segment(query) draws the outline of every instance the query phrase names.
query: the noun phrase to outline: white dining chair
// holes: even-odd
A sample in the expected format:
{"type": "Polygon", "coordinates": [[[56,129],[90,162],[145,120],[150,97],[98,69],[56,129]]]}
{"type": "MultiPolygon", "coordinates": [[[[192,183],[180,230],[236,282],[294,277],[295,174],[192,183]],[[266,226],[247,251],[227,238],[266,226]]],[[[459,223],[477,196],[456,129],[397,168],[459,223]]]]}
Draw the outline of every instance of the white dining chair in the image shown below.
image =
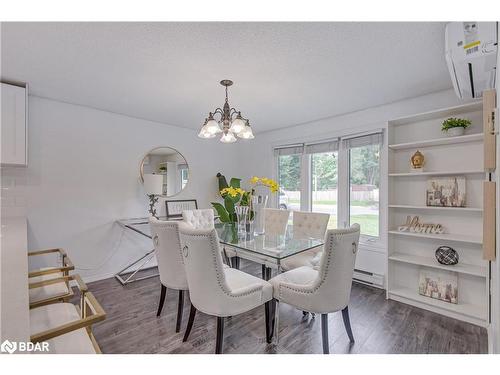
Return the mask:
{"type": "Polygon", "coordinates": [[[284,234],[287,226],[290,214],[290,211],[288,210],[269,208],[264,208],[264,229],[266,234],[284,234]]]}
{"type": "MultiPolygon", "coordinates": [[[[266,235],[276,235],[285,234],[290,214],[290,210],[268,208],[263,209],[264,215],[264,230],[266,235]]],[[[270,279],[272,272],[271,266],[266,263],[262,263],[262,278],[266,280],[270,279]]]]}
{"type": "MultiPolygon", "coordinates": [[[[183,221],[195,229],[213,229],[215,224],[215,218],[213,209],[198,209],[196,210],[184,210],[182,213],[183,221]]],[[[222,254],[227,265],[234,267],[239,269],[240,262],[235,251],[229,247],[224,247],[222,250],[222,254]]]]}
{"type": "Polygon", "coordinates": [[[181,255],[181,249],[179,233],[179,221],[163,221],[152,217],[149,218],[153,243],[158,264],[159,275],[161,286],[160,299],[156,316],[160,316],[165,300],[167,289],[173,289],[178,291],[178,308],[176,326],[176,332],[180,331],[182,319],[184,300],[184,292],[189,289],[181,255]]]}
{"type": "Polygon", "coordinates": [[[303,311],[309,311],[321,314],[323,353],[329,354],[328,321],[328,314],[341,310],[344,323],[350,342],[355,342],[351,329],[348,309],[355,261],[359,242],[360,228],[357,223],[347,229],[336,229],[328,230],[325,237],[324,249],[318,270],[306,266],[297,268],[278,275],[269,281],[273,286],[273,306],[275,313],[274,331],[278,342],[279,336],[279,303],[285,303],[291,305],[303,311]]]}
{"type": "MultiPolygon", "coordinates": [[[[327,229],[330,215],[326,213],[305,212],[301,211],[293,211],[293,238],[308,238],[323,239],[327,229]]],[[[296,268],[304,266],[314,267],[317,266],[317,261],[320,257],[319,253],[323,250],[322,246],[315,248],[298,254],[284,259],[281,263],[282,269],[286,271],[296,268]]]]}
{"type": "Polygon", "coordinates": [[[187,341],[192,328],[196,311],[217,317],[216,355],[222,353],[223,339],[224,318],[244,313],[264,304],[266,320],[266,340],[270,343],[272,338],[271,334],[270,317],[271,313],[270,304],[272,297],[272,285],[266,281],[233,268],[225,268],[222,263],[218,237],[215,229],[195,229],[184,224],[180,228],[180,233],[185,270],[190,291],[191,307],[188,324],[183,341],[187,341]]]}
{"type": "Polygon", "coordinates": [[[198,209],[196,210],[184,210],[182,213],[183,221],[190,225],[194,228],[199,229],[210,229],[214,228],[214,213],[213,209],[198,209]]]}

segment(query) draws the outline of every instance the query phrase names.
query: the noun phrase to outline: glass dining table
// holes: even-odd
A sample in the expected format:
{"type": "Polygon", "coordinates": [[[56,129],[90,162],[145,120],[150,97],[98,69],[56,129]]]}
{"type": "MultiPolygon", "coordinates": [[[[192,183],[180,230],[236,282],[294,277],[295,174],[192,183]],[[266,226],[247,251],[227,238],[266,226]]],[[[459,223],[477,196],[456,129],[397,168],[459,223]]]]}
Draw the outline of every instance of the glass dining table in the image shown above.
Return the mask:
{"type": "MultiPolygon", "coordinates": [[[[296,238],[293,234],[293,225],[288,225],[284,233],[268,233],[257,235],[250,233],[238,233],[236,224],[228,223],[216,223],[215,228],[224,254],[227,259],[227,254],[230,250],[232,255],[237,257],[250,260],[262,264],[263,269],[269,270],[273,268],[281,272],[281,262],[287,258],[323,245],[323,239],[311,238],[296,238]]],[[[151,238],[151,235],[148,218],[121,219],[116,222],[125,229],[146,237],[151,238]]],[[[154,257],[154,250],[151,250],[142,257],[114,276],[123,284],[131,282],[131,276],[123,280],[123,275],[133,273],[132,277],[154,257]],[[135,271],[127,271],[132,268],[135,271]]],[[[165,217],[159,219],[167,220],[165,217]]],[[[136,278],[134,281],[141,280],[136,278]]],[[[153,275],[148,277],[157,276],[153,275]]]]}

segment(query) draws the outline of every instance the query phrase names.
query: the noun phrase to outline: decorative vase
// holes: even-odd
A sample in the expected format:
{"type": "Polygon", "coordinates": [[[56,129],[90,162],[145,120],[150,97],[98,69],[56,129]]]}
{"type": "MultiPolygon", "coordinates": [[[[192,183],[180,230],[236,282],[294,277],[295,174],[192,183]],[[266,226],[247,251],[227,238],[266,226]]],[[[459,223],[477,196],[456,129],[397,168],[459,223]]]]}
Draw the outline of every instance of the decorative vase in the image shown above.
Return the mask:
{"type": "Polygon", "coordinates": [[[462,127],[455,127],[447,130],[446,134],[451,137],[460,136],[464,135],[464,133],[465,129],[462,127]]]}
{"type": "Polygon", "coordinates": [[[249,207],[247,206],[235,206],[235,210],[237,222],[237,227],[238,235],[246,234],[246,229],[249,217],[249,207]]]}
{"type": "Polygon", "coordinates": [[[260,235],[265,233],[264,224],[264,209],[267,205],[268,197],[267,195],[257,195],[252,197],[252,209],[254,213],[254,234],[260,235]]]}

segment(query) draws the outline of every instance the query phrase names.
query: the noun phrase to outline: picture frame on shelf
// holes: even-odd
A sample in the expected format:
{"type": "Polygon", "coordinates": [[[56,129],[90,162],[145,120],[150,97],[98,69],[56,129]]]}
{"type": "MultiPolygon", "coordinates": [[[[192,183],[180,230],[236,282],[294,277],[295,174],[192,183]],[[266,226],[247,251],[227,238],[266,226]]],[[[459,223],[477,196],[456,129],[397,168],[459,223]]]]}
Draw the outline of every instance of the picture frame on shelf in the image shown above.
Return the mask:
{"type": "Polygon", "coordinates": [[[456,272],[444,271],[435,271],[422,268],[419,275],[419,282],[418,291],[420,295],[431,298],[454,304],[458,304],[458,275],[456,272]]]}
{"type": "Polygon", "coordinates": [[[426,202],[427,206],[446,207],[466,207],[466,180],[464,176],[450,176],[448,177],[433,177],[428,179],[427,181],[426,202]]]}

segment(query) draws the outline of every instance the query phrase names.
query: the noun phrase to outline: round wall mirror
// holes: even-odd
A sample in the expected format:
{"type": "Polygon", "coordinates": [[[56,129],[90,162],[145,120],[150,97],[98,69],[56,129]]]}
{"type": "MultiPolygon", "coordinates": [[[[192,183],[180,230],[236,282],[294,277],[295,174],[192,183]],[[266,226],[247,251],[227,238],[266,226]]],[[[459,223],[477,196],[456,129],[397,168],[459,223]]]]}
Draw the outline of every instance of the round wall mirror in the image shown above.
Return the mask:
{"type": "Polygon", "coordinates": [[[146,194],[159,195],[170,197],[175,195],[183,190],[187,183],[189,175],[189,169],[185,158],[175,149],[168,147],[159,147],[151,150],[145,155],[140,164],[140,177],[145,186],[146,194]]]}

